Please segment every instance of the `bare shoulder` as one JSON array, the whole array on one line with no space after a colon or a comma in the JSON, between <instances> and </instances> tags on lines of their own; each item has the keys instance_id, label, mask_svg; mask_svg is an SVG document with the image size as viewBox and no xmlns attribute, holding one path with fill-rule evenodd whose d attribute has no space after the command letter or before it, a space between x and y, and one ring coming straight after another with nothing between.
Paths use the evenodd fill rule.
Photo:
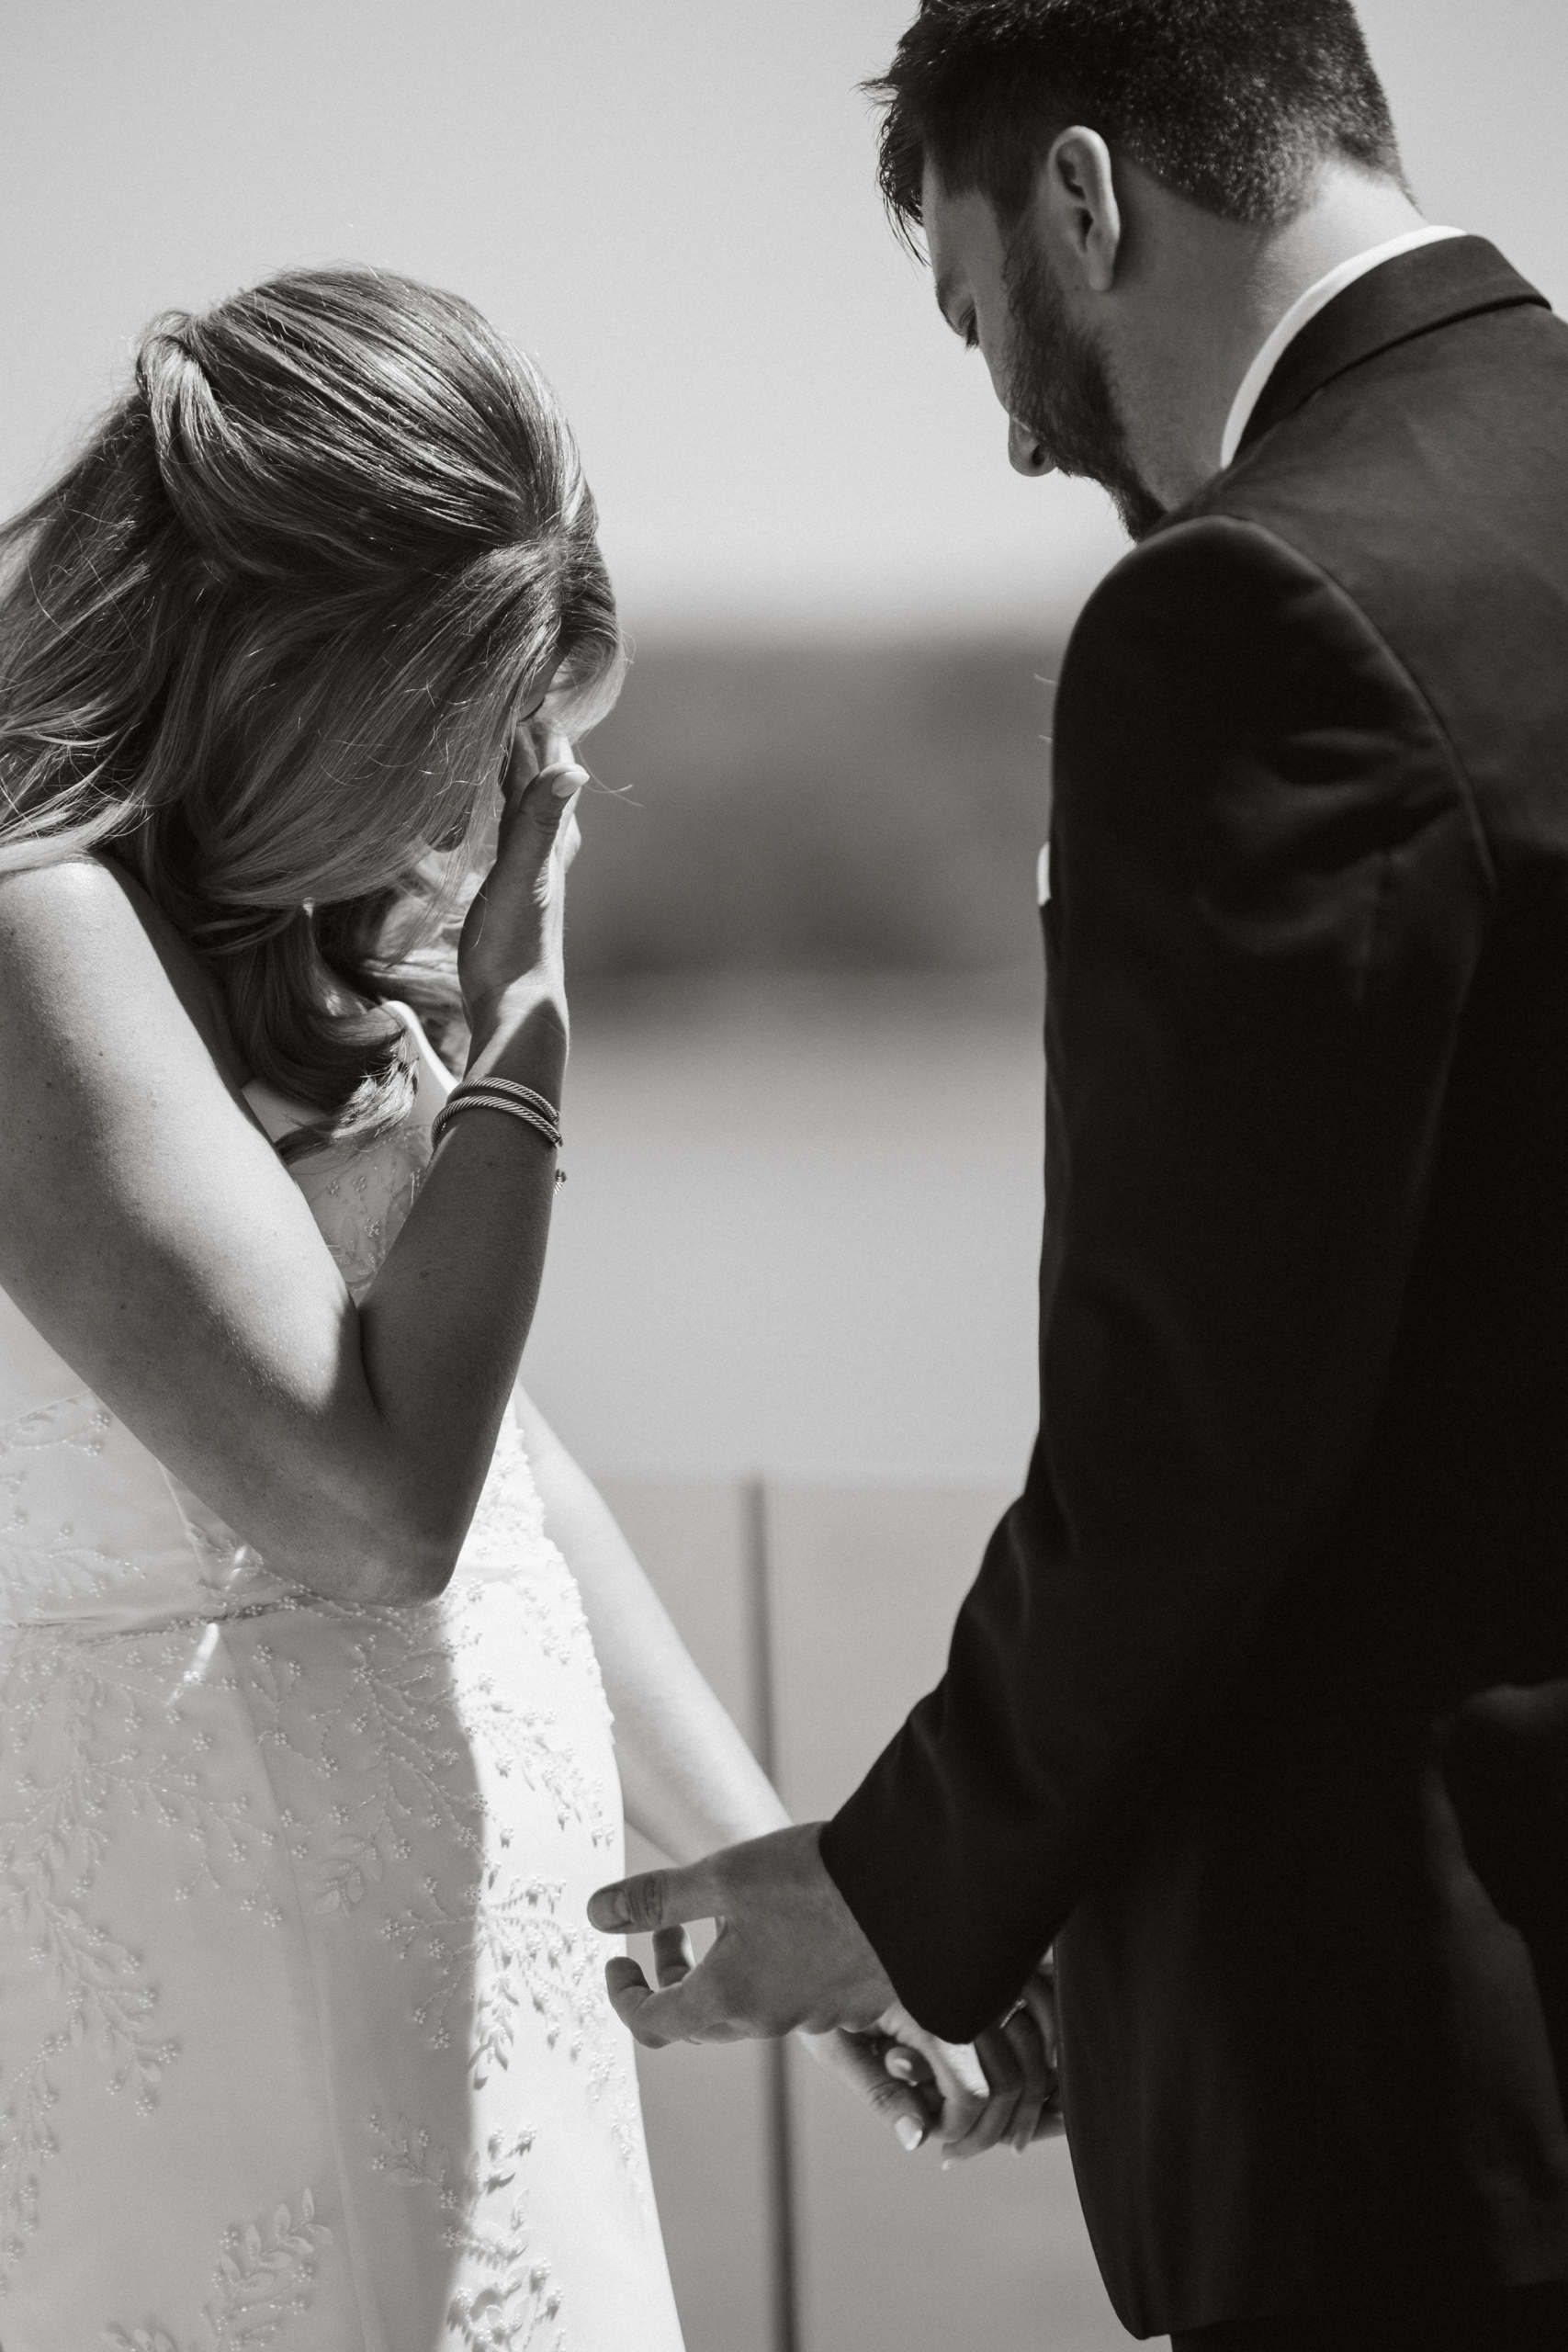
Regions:
<instances>
[{"instance_id":1,"label":"bare shoulder","mask_svg":"<svg viewBox=\"0 0 1568 2352\"><path fill-rule=\"evenodd\" d=\"M193 1414L189 1365L220 1395L236 1332L262 1324L257 1300L282 1296L322 1268L337 1282L304 1203L212 1049L198 1001L204 984L197 958L144 897L105 863L82 859L0 876L0 1287L82 1378L164 1455Z\"/></svg>"},{"instance_id":2,"label":"bare shoulder","mask_svg":"<svg viewBox=\"0 0 1568 2352\"><path fill-rule=\"evenodd\" d=\"M198 960L140 891L102 861L80 858L0 876L0 1282L33 1295L27 1261L40 1280L63 1235L101 1226L107 1236L124 1218L141 1230L191 1212L192 1190L206 1168L244 1146L229 1133L252 1123L224 1057Z\"/></svg>"},{"instance_id":3,"label":"bare shoulder","mask_svg":"<svg viewBox=\"0 0 1568 2352\"><path fill-rule=\"evenodd\" d=\"M22 970L54 956L68 956L73 943L79 935L116 934L122 948L138 933L146 937L127 889L104 861L85 855L0 874L0 949L11 968Z\"/></svg>"},{"instance_id":4,"label":"bare shoulder","mask_svg":"<svg viewBox=\"0 0 1568 2352\"><path fill-rule=\"evenodd\" d=\"M71 1069L85 1080L131 1057L142 1070L170 1057L182 1068L212 1057L204 1013L204 988L196 960L137 887L97 859L82 857L0 876L0 1064L10 1102Z\"/></svg>"},{"instance_id":5,"label":"bare shoulder","mask_svg":"<svg viewBox=\"0 0 1568 2352\"><path fill-rule=\"evenodd\" d=\"M82 857L0 875L0 1012L63 1012L90 1003L107 988L110 1003L118 988L129 985L140 996L161 968L157 954L128 891L107 866L96 859Z\"/></svg>"}]
</instances>

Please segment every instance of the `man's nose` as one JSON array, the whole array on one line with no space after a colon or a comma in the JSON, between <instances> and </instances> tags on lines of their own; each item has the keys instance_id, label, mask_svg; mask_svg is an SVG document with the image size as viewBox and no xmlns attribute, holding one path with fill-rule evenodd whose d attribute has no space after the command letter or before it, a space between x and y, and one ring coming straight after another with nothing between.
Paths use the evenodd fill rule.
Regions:
<instances>
[{"instance_id":1,"label":"man's nose","mask_svg":"<svg viewBox=\"0 0 1568 2352\"><path fill-rule=\"evenodd\" d=\"M1035 478L1055 469L1040 438L1017 418L1010 416L1008 441L1009 460L1014 469L1025 477Z\"/></svg>"}]
</instances>

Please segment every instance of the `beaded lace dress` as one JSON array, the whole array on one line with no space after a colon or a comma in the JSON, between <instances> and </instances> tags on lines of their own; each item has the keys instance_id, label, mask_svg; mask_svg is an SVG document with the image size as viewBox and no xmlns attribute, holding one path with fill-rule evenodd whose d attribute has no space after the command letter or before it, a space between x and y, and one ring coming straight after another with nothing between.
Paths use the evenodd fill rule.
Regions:
<instances>
[{"instance_id":1,"label":"beaded lace dress","mask_svg":"<svg viewBox=\"0 0 1568 2352\"><path fill-rule=\"evenodd\" d=\"M577 1589L544 1523L515 1424L508 1418L457 1575L442 1598L413 1609L335 1605L289 1590L107 1409L0 1294L0 2346L22 2352L681 2352L649 2176L630 2047L603 1995L604 1942L584 1923L587 1893L621 1871L622 1821L608 1712ZM419 1100L403 1127L374 1147L308 1156L293 1170L351 1291L364 1290L415 1193L446 1078L422 1041ZM295 1116L258 1085L251 1104L275 1139Z\"/></svg>"}]
</instances>

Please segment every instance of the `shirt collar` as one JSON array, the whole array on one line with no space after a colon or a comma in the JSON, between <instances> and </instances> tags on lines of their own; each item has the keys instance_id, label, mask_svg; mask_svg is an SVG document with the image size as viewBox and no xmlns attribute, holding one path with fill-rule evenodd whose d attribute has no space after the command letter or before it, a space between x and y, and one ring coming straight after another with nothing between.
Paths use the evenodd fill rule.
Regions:
<instances>
[{"instance_id":1,"label":"shirt collar","mask_svg":"<svg viewBox=\"0 0 1568 2352\"><path fill-rule=\"evenodd\" d=\"M1232 403L1222 441L1221 470L1230 467L1258 401L1283 352L1308 322L1351 284L1382 264L1427 244L1463 235L1463 232L1450 227L1427 226L1381 243L1346 260L1310 287L1281 317L1252 361Z\"/></svg>"}]
</instances>

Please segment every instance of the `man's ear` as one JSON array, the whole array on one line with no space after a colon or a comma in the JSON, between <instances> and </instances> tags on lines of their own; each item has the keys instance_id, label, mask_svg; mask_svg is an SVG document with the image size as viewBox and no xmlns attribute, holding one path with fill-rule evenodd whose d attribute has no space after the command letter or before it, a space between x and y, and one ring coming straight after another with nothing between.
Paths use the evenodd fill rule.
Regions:
<instances>
[{"instance_id":1,"label":"man's ear","mask_svg":"<svg viewBox=\"0 0 1568 2352\"><path fill-rule=\"evenodd\" d=\"M1038 175L1031 209L1035 231L1055 255L1059 267L1090 294L1107 294L1114 284L1122 235L1122 221L1110 150L1100 134L1080 125L1066 129L1055 141Z\"/></svg>"}]
</instances>

